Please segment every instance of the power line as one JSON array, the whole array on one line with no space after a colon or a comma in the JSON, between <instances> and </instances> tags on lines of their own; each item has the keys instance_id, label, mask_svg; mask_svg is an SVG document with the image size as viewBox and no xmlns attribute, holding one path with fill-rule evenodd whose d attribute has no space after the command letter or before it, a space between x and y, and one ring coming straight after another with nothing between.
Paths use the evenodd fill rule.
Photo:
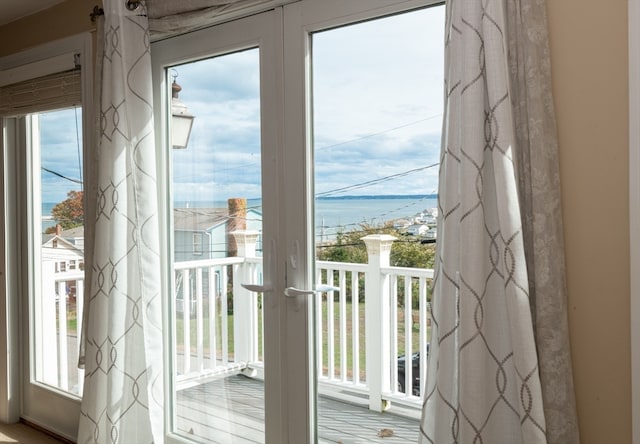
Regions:
<instances>
[{"instance_id":1,"label":"power line","mask_svg":"<svg viewBox=\"0 0 640 444\"><path fill-rule=\"evenodd\" d=\"M372 185L381 183L392 180L412 174L421 171L435 167L439 165L439 163L434 163L426 166L409 170L380 178L375 179L348 186L335 189L319 193L316 193L315 197L326 197L335 194L362 188Z\"/></svg>"},{"instance_id":2,"label":"power line","mask_svg":"<svg viewBox=\"0 0 640 444\"><path fill-rule=\"evenodd\" d=\"M322 150L351 143L368 138L373 137L380 135L400 129L433 119L443 115L440 113L429 117L412 122L396 127L385 130L375 133L368 134L354 139L352 139L334 144L316 148L316 150Z\"/></svg>"},{"instance_id":3,"label":"power line","mask_svg":"<svg viewBox=\"0 0 640 444\"><path fill-rule=\"evenodd\" d=\"M41 167L41 169L56 176L74 183L80 184L82 185L83 184L82 180L68 177L62 174L47 168L43 167Z\"/></svg>"},{"instance_id":4,"label":"power line","mask_svg":"<svg viewBox=\"0 0 640 444\"><path fill-rule=\"evenodd\" d=\"M411 122L395 127L384 130L379 132L367 134L363 136L329 145L314 148L316 151L323 150L347 144L361 140L385 134L391 132L436 118L441 117L443 113L439 113L416 121ZM243 164L237 166L221 168L218 172L222 173L227 172L232 170L241 169L253 166L257 166L261 162L253 162L249 163ZM183 176L184 177L193 178L193 175ZM253 155L257 153L249 153ZM183 177L176 177L179 179Z\"/></svg>"}]
</instances>

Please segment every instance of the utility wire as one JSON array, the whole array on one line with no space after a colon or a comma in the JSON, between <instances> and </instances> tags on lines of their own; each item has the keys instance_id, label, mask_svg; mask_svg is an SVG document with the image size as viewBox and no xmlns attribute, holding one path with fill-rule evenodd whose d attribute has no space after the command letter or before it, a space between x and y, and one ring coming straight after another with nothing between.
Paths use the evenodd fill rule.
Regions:
<instances>
[{"instance_id":1,"label":"utility wire","mask_svg":"<svg viewBox=\"0 0 640 444\"><path fill-rule=\"evenodd\" d=\"M434 163L426 166L409 170L399 173L391 175L352 185L331 190L319 193L316 193L316 197L325 197L336 194L344 192L362 188L372 185L381 183L392 180L412 174L421 171L435 167L439 165L439 163Z\"/></svg>"},{"instance_id":2,"label":"utility wire","mask_svg":"<svg viewBox=\"0 0 640 444\"><path fill-rule=\"evenodd\" d=\"M83 184L82 180L68 177L62 174L52 170L45 167L41 167L41 169L45 171L68 181L79 184Z\"/></svg>"},{"instance_id":3,"label":"utility wire","mask_svg":"<svg viewBox=\"0 0 640 444\"><path fill-rule=\"evenodd\" d=\"M429 117L412 122L404 124L400 126L392 128L375 133L365 135L358 138L352 139L334 144L315 148L317 150L322 150L339 146L347 144L372 137L380 135L400 129L433 119L442 116L441 112L440 114L429 116Z\"/></svg>"}]
</instances>

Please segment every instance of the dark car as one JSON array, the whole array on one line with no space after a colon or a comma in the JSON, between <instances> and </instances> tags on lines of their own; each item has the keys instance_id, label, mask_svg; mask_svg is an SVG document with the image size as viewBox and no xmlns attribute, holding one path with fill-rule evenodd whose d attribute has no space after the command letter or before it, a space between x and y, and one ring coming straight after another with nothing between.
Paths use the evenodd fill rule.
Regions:
<instances>
[{"instance_id":1,"label":"dark car","mask_svg":"<svg viewBox=\"0 0 640 444\"><path fill-rule=\"evenodd\" d=\"M417 352L411 355L412 371L412 394L418 396L420 393L420 352ZM404 393L405 393L406 357L404 354L398 358L397 368L398 366L398 391Z\"/></svg>"}]
</instances>

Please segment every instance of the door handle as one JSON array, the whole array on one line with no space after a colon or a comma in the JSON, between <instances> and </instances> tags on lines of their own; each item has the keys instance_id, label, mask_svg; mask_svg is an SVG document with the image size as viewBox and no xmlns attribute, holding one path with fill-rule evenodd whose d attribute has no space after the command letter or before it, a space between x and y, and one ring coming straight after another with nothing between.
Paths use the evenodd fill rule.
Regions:
<instances>
[{"instance_id":1,"label":"door handle","mask_svg":"<svg viewBox=\"0 0 640 444\"><path fill-rule=\"evenodd\" d=\"M273 259L275 252L276 245L275 243L275 239L271 239L270 243L271 247L268 251L267 257L263 258L263 271L265 283L261 284L257 284L241 283L242 287L252 292L265 293L273 291L273 285L271 284L271 280L275 274L275 270L274 267L275 263Z\"/></svg>"},{"instance_id":2,"label":"door handle","mask_svg":"<svg viewBox=\"0 0 640 444\"><path fill-rule=\"evenodd\" d=\"M306 290L298 289L294 287L287 287L285 290L285 295L288 297L293 297L311 295L332 291L340 291L339 287L332 286L324 284L319 285L315 287L317 288L310 290Z\"/></svg>"},{"instance_id":3,"label":"door handle","mask_svg":"<svg viewBox=\"0 0 640 444\"><path fill-rule=\"evenodd\" d=\"M273 289L271 285L248 284L246 284L242 283L241 286L246 289L253 292L259 292L263 293L272 291Z\"/></svg>"}]
</instances>

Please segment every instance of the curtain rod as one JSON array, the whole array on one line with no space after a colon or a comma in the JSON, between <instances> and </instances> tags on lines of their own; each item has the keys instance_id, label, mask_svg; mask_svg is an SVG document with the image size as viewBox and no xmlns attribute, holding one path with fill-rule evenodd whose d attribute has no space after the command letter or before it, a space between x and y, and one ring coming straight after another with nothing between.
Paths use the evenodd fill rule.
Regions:
<instances>
[{"instance_id":1,"label":"curtain rod","mask_svg":"<svg viewBox=\"0 0 640 444\"><path fill-rule=\"evenodd\" d=\"M95 22L98 16L104 15L104 9L96 5L93 9L91 13L89 14L92 22ZM126 8L130 11L134 11L138 9L141 5L141 1L125 0Z\"/></svg>"}]
</instances>

